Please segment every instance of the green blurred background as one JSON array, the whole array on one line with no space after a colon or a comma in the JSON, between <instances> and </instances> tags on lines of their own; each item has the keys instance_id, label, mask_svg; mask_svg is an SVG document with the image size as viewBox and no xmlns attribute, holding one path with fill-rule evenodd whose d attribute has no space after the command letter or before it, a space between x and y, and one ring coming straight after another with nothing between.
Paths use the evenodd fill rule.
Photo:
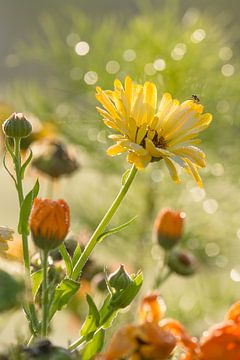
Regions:
<instances>
[{"instance_id":1,"label":"green blurred background","mask_svg":"<svg viewBox=\"0 0 240 360\"><path fill-rule=\"evenodd\" d=\"M68 200L72 210L72 230L76 234L83 230L92 231L115 195L120 185L120 176L128 166L123 157L108 159L104 151L112 141L106 138L109 133L96 112L95 85L111 89L115 77L122 79L128 74L137 81L153 80L157 85L160 97L165 90L182 101L194 94L199 96L207 111L213 113L214 120L210 128L200 137L204 140L202 146L207 154L207 168L202 171L204 190L197 188L193 180L183 174L183 182L178 186L173 183L161 163L152 164L142 173L138 175L128 197L113 220L114 226L138 214L138 220L124 232L103 242L94 252L95 261L112 266L123 262L132 270L143 269L145 277L143 294L151 289L154 274L162 257L161 251L152 243L152 226L156 215L161 208L168 206L185 211L187 215L184 245L194 252L201 264L196 275L188 279L172 276L161 290L168 307L168 315L177 317L197 336L212 323L221 320L228 306L240 298L240 265L239 168L240 109L238 100L240 89L239 62L239 18L240 4L237 0L187 1L128 1L92 0L82 1L62 1L0 0L0 100L8 103L17 111L24 111L37 117L43 122L52 122L65 140L75 146L81 166L77 174L70 178L61 180L55 189L55 197L63 197ZM16 227L17 203L13 185L1 167L0 206L1 224ZM1 325L4 342L11 331L11 322ZM134 310L121 316L121 321L133 320L135 315ZM55 338L60 342L59 322L69 320L57 319ZM46 195L47 181L42 179L41 196ZM35 174L29 173L26 189L32 184ZM69 338L76 334L77 330L70 327ZM17 331L21 333L21 315L18 321Z\"/></svg>"}]
</instances>

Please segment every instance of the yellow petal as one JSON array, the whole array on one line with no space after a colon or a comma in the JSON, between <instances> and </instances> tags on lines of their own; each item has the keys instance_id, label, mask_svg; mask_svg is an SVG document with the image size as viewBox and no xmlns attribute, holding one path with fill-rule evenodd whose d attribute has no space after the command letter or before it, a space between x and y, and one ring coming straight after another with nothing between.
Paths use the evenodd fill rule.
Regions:
<instances>
[{"instance_id":1,"label":"yellow petal","mask_svg":"<svg viewBox=\"0 0 240 360\"><path fill-rule=\"evenodd\" d=\"M148 165L151 160L151 156L149 155L143 156L139 156L134 153L129 153L127 159L128 162L135 165L138 170L142 170Z\"/></svg>"},{"instance_id":2,"label":"yellow petal","mask_svg":"<svg viewBox=\"0 0 240 360\"><path fill-rule=\"evenodd\" d=\"M127 151L127 149L118 144L116 144L112 146L107 149L107 154L110 156L114 156L119 155Z\"/></svg>"},{"instance_id":3,"label":"yellow petal","mask_svg":"<svg viewBox=\"0 0 240 360\"><path fill-rule=\"evenodd\" d=\"M192 174L193 177L197 183L200 188L203 188L203 185L202 180L200 176L196 165L193 164L190 160L186 159L185 160L186 164L187 162L188 168L187 167L185 168L187 172Z\"/></svg>"},{"instance_id":4,"label":"yellow petal","mask_svg":"<svg viewBox=\"0 0 240 360\"><path fill-rule=\"evenodd\" d=\"M177 182L175 183L180 183L180 178L179 178L177 170L175 165L172 160L171 160L168 158L164 158L164 160L166 164L171 177L172 177L173 181Z\"/></svg>"},{"instance_id":5,"label":"yellow petal","mask_svg":"<svg viewBox=\"0 0 240 360\"><path fill-rule=\"evenodd\" d=\"M146 149L149 153L151 156L155 157L159 157L174 156L174 154L173 154L167 150L158 148L156 148L152 141L150 139L146 138L145 141L146 145Z\"/></svg>"},{"instance_id":6,"label":"yellow petal","mask_svg":"<svg viewBox=\"0 0 240 360\"><path fill-rule=\"evenodd\" d=\"M157 100L157 90L155 84L151 82L146 82L144 85L144 102L146 114L146 120L149 125L152 121L153 121L156 108Z\"/></svg>"}]
</instances>

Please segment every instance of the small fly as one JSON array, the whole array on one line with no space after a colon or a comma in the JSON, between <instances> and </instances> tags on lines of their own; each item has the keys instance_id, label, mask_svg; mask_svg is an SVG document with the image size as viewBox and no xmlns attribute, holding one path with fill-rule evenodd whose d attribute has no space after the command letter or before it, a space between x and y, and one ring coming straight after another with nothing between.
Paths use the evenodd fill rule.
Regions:
<instances>
[{"instance_id":1,"label":"small fly","mask_svg":"<svg viewBox=\"0 0 240 360\"><path fill-rule=\"evenodd\" d=\"M196 94L192 94L191 98L194 102L195 103L200 103L200 99L199 98Z\"/></svg>"}]
</instances>

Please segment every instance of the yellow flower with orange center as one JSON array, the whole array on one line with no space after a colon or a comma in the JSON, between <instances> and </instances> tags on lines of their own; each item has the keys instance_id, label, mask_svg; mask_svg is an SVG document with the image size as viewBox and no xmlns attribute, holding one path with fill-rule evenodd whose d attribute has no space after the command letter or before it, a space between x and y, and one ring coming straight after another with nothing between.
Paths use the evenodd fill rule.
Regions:
<instances>
[{"instance_id":1,"label":"yellow flower with orange center","mask_svg":"<svg viewBox=\"0 0 240 360\"><path fill-rule=\"evenodd\" d=\"M34 241L37 246L42 249L47 250L53 249L59 246L64 240L67 234L69 229L70 219L70 213L69 208L66 202L62 200L55 201L47 199L40 199L36 198L34 202L30 217L30 227Z\"/></svg>"},{"instance_id":2,"label":"yellow flower with orange center","mask_svg":"<svg viewBox=\"0 0 240 360\"><path fill-rule=\"evenodd\" d=\"M194 99L188 100L182 103L177 100L173 99L169 92L164 94L157 109L157 90L155 84L150 82L145 82L144 85L135 84L130 77L126 77L124 86L119 80L115 80L114 85L114 90L103 90L99 87L97 87L96 99L102 104L104 108L97 108L107 126L117 131L119 134L109 135L116 143L107 150L108 155L113 156L128 152L127 159L129 163L135 164L136 168L141 169L145 168L150 162L163 159L174 181L179 183L180 181L176 165L178 164L188 172L192 174L198 185L202 187L202 181L198 171L201 168L205 166L205 153L197 147L200 141L197 137L199 133L208 127L212 119L212 115L208 113L203 114L203 106Z\"/></svg>"}]
</instances>

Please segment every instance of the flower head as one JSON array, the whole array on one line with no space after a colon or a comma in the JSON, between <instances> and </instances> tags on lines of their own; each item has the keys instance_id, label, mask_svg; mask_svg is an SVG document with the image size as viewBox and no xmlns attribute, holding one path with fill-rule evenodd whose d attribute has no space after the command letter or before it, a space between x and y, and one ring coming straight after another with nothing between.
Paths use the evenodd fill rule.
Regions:
<instances>
[{"instance_id":1,"label":"flower head","mask_svg":"<svg viewBox=\"0 0 240 360\"><path fill-rule=\"evenodd\" d=\"M31 124L22 113L14 113L7 119L6 119L2 126L3 132L4 132L6 136L13 138L23 138L27 137L31 134L32 130L32 126Z\"/></svg>"},{"instance_id":2,"label":"flower head","mask_svg":"<svg viewBox=\"0 0 240 360\"><path fill-rule=\"evenodd\" d=\"M67 204L64 200L53 201L48 199L40 199L36 198L34 202L30 217L30 228L32 233L33 239L35 243L39 248L48 250L53 249L59 246L64 240L67 234L69 229L70 219L70 213L69 208Z\"/></svg>"},{"instance_id":3,"label":"flower head","mask_svg":"<svg viewBox=\"0 0 240 360\"><path fill-rule=\"evenodd\" d=\"M39 149L43 151L37 156L36 156L31 165L42 173L42 174L47 175L54 179L57 179L63 176L71 175L75 171L79 168L79 164L76 157L71 153L67 147L62 141L56 140L52 140L41 144L45 146Z\"/></svg>"},{"instance_id":4,"label":"flower head","mask_svg":"<svg viewBox=\"0 0 240 360\"><path fill-rule=\"evenodd\" d=\"M0 253L1 255L5 255L9 248L8 243L8 241L13 241L13 236L14 230L13 230L9 228L4 226L0 226Z\"/></svg>"},{"instance_id":5,"label":"flower head","mask_svg":"<svg viewBox=\"0 0 240 360\"><path fill-rule=\"evenodd\" d=\"M180 104L178 100L173 100L169 93L165 93L161 99L159 107L157 109L157 90L155 84L147 82L143 85L133 83L131 77L126 77L124 87L119 80L115 80L113 91L109 90L103 90L98 86L96 97L105 109L99 108L97 109L104 119L104 123L109 127L117 131L119 134L109 135L116 143L107 150L108 155L113 156L128 152L127 159L129 163L133 163L139 169L145 168L150 162L163 159L168 168L171 176L176 183L180 182L176 166L177 163L188 172L192 174L198 185L202 187L202 182L199 174L198 169L205 166L205 153L196 146L200 143L200 139L196 139L199 133L209 126L212 119L212 115L208 113L203 114L203 106L193 99L184 102Z\"/></svg>"},{"instance_id":6,"label":"flower head","mask_svg":"<svg viewBox=\"0 0 240 360\"><path fill-rule=\"evenodd\" d=\"M166 208L161 211L160 212L157 217L154 224L154 235L158 241L159 245L166 249L169 249L176 245L182 236L185 216L186 216L184 212L174 211L170 209Z\"/></svg>"}]
</instances>

